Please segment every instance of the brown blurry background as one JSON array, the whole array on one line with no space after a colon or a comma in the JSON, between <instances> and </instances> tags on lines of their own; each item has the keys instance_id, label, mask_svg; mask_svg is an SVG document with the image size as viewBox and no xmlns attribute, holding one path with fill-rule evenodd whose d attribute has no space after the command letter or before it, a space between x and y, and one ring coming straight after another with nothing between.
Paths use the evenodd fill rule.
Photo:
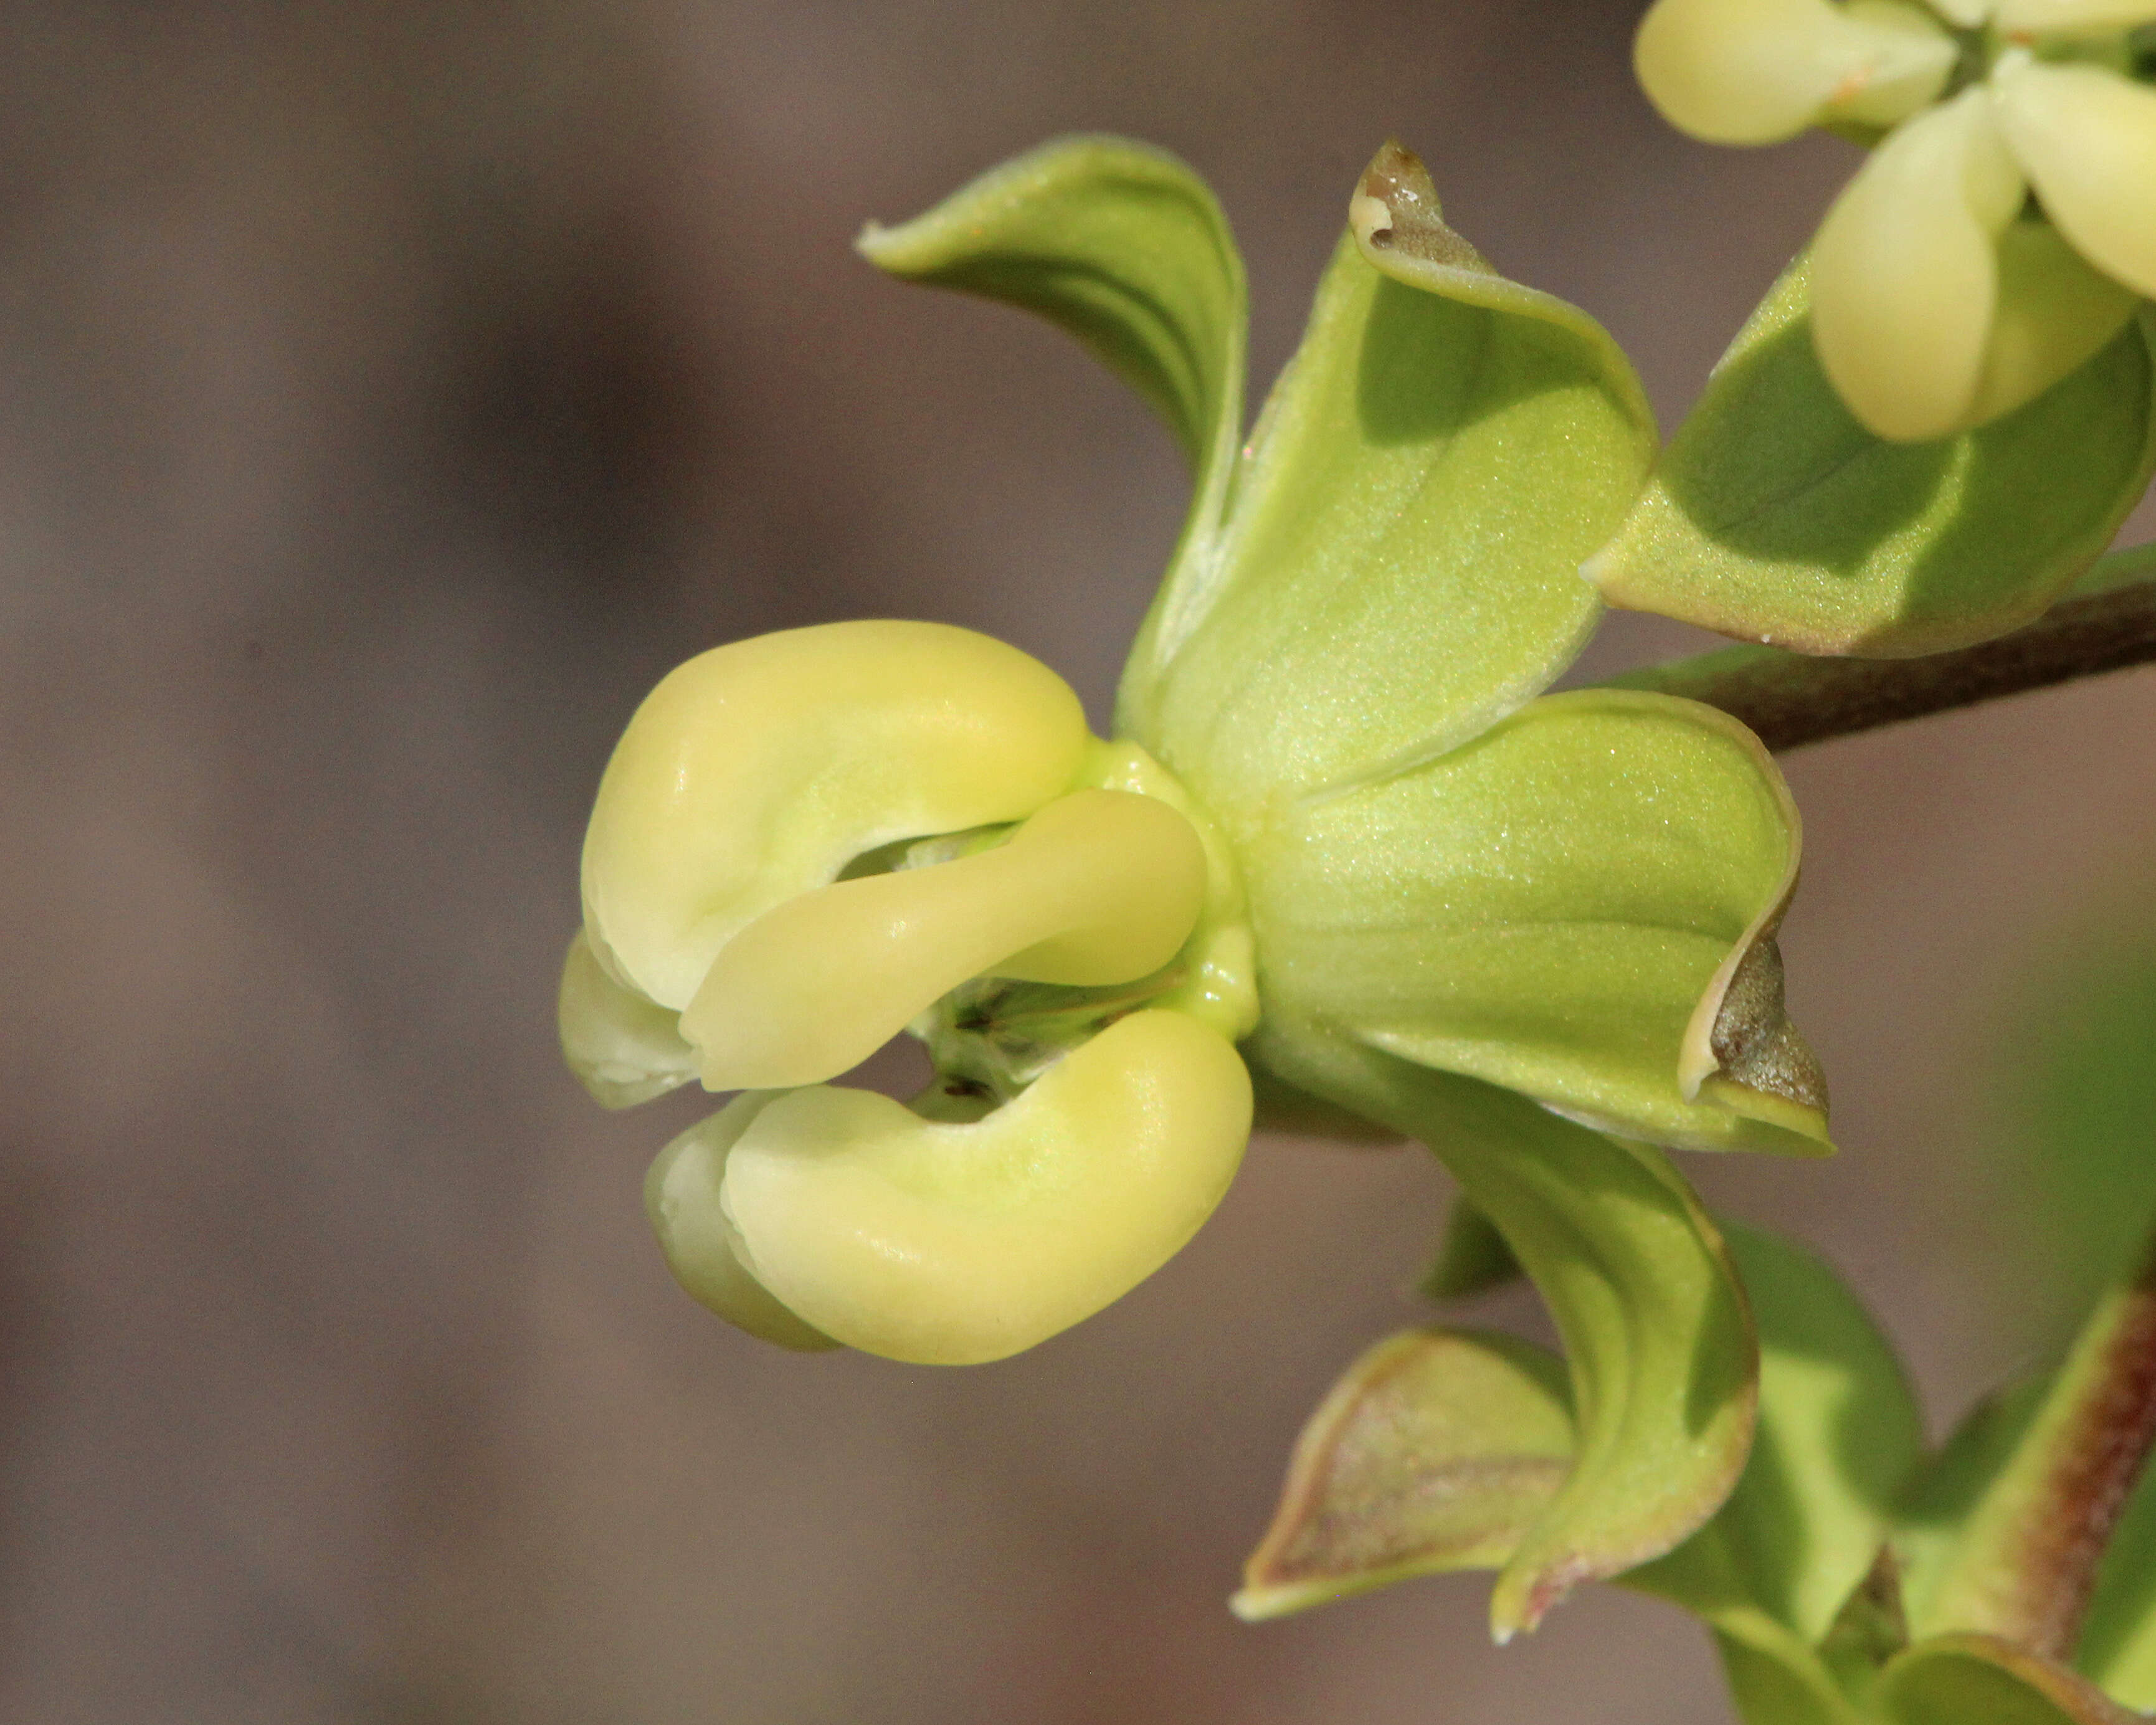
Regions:
<instances>
[{"instance_id":1,"label":"brown blurry background","mask_svg":"<svg viewBox=\"0 0 2156 1725\"><path fill-rule=\"evenodd\" d=\"M1177 526L1184 482L1167 435L1060 337L1009 312L885 283L848 250L864 219L908 215L1005 155L1063 129L1116 129L1179 151L1217 186L1250 259L1259 383L1286 357L1360 164L1392 132L1429 157L1453 219L1505 269L1591 308L1635 353L1668 424L1849 165L1839 145L1712 151L1663 130L1629 83L1630 4L824 0L167 5L6 0L0 22L0 1718L29 1722L685 1725L1722 1721L1703 1638L1675 1613L1605 1589L1502 1655L1486 1645L1479 1579L1423 1583L1257 1630L1224 1609L1301 1419L1354 1350L1407 1321L1445 1192L1428 1158L1260 1141L1223 1212L1180 1260L1105 1316L1013 1363L955 1373L776 1353L709 1320L670 1285L640 1217L641 1168L696 1101L603 1115L558 1065L551 1011L585 806L614 733L660 672L724 638L858 614L943 618L1006 636L1068 674L1097 714ZM2146 751L2156 676L2130 675L1794 758L1812 842L1789 947L1795 1006L1833 1073L1844 1158L1831 1165L1689 1166L1720 1203L1821 1240L1895 1325L1944 1418L2059 1322L2015 1265L2026 1209L1999 1173L1999 1061L2076 983L2063 952L2147 942L2156 827ZM1675 626L1618 619L1597 669L1688 645Z\"/></svg>"}]
</instances>

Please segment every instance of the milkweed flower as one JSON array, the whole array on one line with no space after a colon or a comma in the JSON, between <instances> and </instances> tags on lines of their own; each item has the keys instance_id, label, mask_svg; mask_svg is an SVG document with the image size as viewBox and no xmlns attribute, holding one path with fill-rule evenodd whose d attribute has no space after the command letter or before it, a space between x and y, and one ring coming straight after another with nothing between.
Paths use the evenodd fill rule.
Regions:
<instances>
[{"instance_id":1,"label":"milkweed flower","mask_svg":"<svg viewBox=\"0 0 2156 1725\"><path fill-rule=\"evenodd\" d=\"M1874 144L1871 155L1828 213L1811 251L1812 329L1823 368L1856 416L1879 436L1904 442L1933 439L1992 421L2030 401L2102 350L2156 288L2156 89L2149 83L2151 0L1658 0L1640 23L1635 63L1645 92L1671 124L1709 142L1768 144L1819 125Z\"/></svg>"},{"instance_id":2,"label":"milkweed flower","mask_svg":"<svg viewBox=\"0 0 2156 1725\"><path fill-rule=\"evenodd\" d=\"M1796 814L1769 757L1739 724L1695 703L1613 689L1548 695L1600 614L1577 567L1632 501L1656 444L1639 382L1607 334L1572 306L1505 280L1444 224L1420 163L1389 148L1364 176L1301 347L1245 445L1243 276L1224 222L1204 186L1170 157L1111 139L1045 146L861 249L886 272L1018 302L1070 328L1160 408L1197 468L1192 514L1124 674L1111 738L1089 737L1076 697L1046 666L978 634L931 624L860 621L771 634L705 652L663 680L632 720L603 778L583 854L583 920L562 982L561 1033L570 1064L601 1101L625 1106L690 1081L738 1096L662 1152L646 1183L650 1214L677 1279L721 1317L770 1340L948 1363L1000 1358L1081 1320L1150 1275L1204 1220L1237 1168L1256 1106L1376 1122L1436 1147L1539 1281L1589 1377L1575 1480L1523 1553L1507 1625L1530 1622L1571 1583L1666 1548L1720 1502L1749 1441L1743 1311L1717 1234L1655 1145L1815 1153L1825 1147L1823 1082L1784 1012L1774 934L1797 878ZM904 1031L926 1043L937 1081L907 1104L831 1082Z\"/></svg>"}]
</instances>

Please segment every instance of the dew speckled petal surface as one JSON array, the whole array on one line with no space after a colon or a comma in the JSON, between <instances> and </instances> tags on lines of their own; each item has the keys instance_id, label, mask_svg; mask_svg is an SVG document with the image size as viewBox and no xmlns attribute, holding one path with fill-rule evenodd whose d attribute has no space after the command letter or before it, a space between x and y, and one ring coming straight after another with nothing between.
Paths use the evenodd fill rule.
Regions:
<instances>
[{"instance_id":1,"label":"dew speckled petal surface","mask_svg":"<svg viewBox=\"0 0 2156 1725\"><path fill-rule=\"evenodd\" d=\"M747 923L783 901L829 883L855 855L890 842L1024 819L1070 787L1089 742L1081 706L1063 679L1018 649L968 630L927 623L864 620L778 632L709 650L669 674L634 716L603 777L583 855L585 922L603 963L660 1005L679 1010L690 1004L717 952Z\"/></svg>"},{"instance_id":2,"label":"dew speckled petal surface","mask_svg":"<svg viewBox=\"0 0 2156 1725\"><path fill-rule=\"evenodd\" d=\"M1609 691L1583 691L1541 700L1468 746L1408 774L1300 808L1245 855L1269 1011L1316 1019L1399 1056L1514 1088L1610 1129L1679 1147L1818 1153L1825 1147L1823 1097L1804 1076L1757 1091L1734 1086L1688 1098L1679 1081L1694 1017L1731 961L1770 930L1793 886L1800 840L1794 806L1770 758L1734 720L1696 704Z\"/></svg>"},{"instance_id":3,"label":"dew speckled petal surface","mask_svg":"<svg viewBox=\"0 0 2156 1725\"><path fill-rule=\"evenodd\" d=\"M2021 54L2005 54L1992 75L2001 127L2050 218L2091 263L2139 293L2156 296L2156 90L2102 67L2041 64Z\"/></svg>"},{"instance_id":4,"label":"dew speckled petal surface","mask_svg":"<svg viewBox=\"0 0 2156 1725\"><path fill-rule=\"evenodd\" d=\"M894 1358L926 1363L980 1363L1022 1351L1095 1313L1148 1276L1185 1243L1220 1200L1242 1157L1252 1112L1249 1075L1232 1046L1214 1032L1174 1012L1142 1011L1123 1019L1066 1056L1016 1099L971 1125L930 1122L876 1093L826 1087L792 1091L765 1107L733 1147L724 1177L723 1206L749 1270L794 1313L840 1343Z\"/></svg>"},{"instance_id":5,"label":"dew speckled petal surface","mask_svg":"<svg viewBox=\"0 0 2156 1725\"><path fill-rule=\"evenodd\" d=\"M1978 88L1906 124L1881 143L1836 201L1820 229L1812 253L1813 332L1826 374L1860 419L1881 437L1901 441L1933 439L1964 428L1977 398L1997 296L1996 236L2020 207L2024 187L1994 121L1989 92Z\"/></svg>"},{"instance_id":6,"label":"dew speckled petal surface","mask_svg":"<svg viewBox=\"0 0 2156 1725\"><path fill-rule=\"evenodd\" d=\"M1650 98L1671 125L1704 141L1727 144L1764 144L1791 137L1826 115L1890 125L1933 99L1946 81L1956 54L1951 39L1917 8L1891 5L1839 7L1827 0L1659 0L1642 21L1634 45L1635 71Z\"/></svg>"}]
</instances>

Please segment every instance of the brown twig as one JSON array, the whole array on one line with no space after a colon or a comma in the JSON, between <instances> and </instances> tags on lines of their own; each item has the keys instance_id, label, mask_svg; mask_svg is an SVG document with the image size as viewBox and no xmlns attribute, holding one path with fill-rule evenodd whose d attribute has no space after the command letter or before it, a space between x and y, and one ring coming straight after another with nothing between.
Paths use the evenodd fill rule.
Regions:
<instances>
[{"instance_id":1,"label":"brown twig","mask_svg":"<svg viewBox=\"0 0 2156 1725\"><path fill-rule=\"evenodd\" d=\"M1921 658L1886 660L1810 657L1768 647L1735 647L1609 679L1610 686L1642 689L1693 699L1733 715L1777 752L2156 660L2156 547L2143 546L2104 558L2044 617L2012 634L1969 648Z\"/></svg>"}]
</instances>

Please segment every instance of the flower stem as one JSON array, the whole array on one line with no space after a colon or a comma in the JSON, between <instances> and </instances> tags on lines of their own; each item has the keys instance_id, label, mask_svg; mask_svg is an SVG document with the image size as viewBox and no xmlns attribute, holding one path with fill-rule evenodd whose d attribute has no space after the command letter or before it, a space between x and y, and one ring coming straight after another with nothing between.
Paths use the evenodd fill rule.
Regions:
<instances>
[{"instance_id":1,"label":"flower stem","mask_svg":"<svg viewBox=\"0 0 2156 1725\"><path fill-rule=\"evenodd\" d=\"M2156 660L2156 545L2144 545L2102 557L2046 614L2013 634L1971 647L1921 658L1887 660L1813 657L1764 646L1738 646L1635 671L1609 680L1609 685L1686 697L1719 708L1740 720L1777 752Z\"/></svg>"}]
</instances>

